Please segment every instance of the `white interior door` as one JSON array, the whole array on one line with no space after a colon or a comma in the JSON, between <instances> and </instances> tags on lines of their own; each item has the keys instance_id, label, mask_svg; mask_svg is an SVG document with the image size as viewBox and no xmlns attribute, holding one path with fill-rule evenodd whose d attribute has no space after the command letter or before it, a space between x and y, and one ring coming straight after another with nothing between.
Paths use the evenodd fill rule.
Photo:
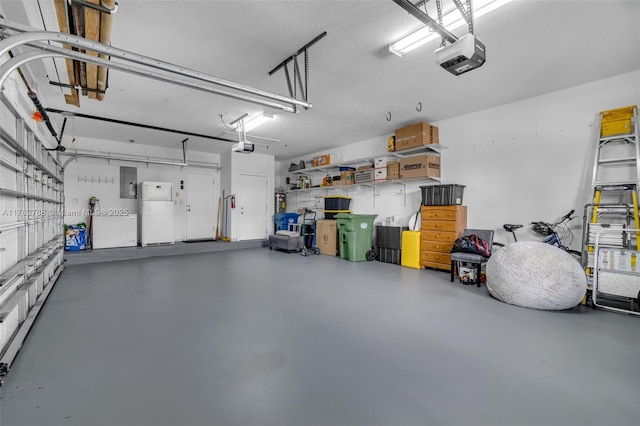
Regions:
<instances>
[{"instance_id":1,"label":"white interior door","mask_svg":"<svg viewBox=\"0 0 640 426\"><path fill-rule=\"evenodd\" d=\"M188 173L186 185L186 198L187 202L186 211L186 240L205 239L211 239L215 237L217 217L217 202L218 196L215 187L214 175L198 173Z\"/></svg>"},{"instance_id":2,"label":"white interior door","mask_svg":"<svg viewBox=\"0 0 640 426\"><path fill-rule=\"evenodd\" d=\"M266 176L260 176L240 174L240 181L238 197L239 217L239 240L263 239L267 238L267 209L268 205L267 180Z\"/></svg>"}]
</instances>

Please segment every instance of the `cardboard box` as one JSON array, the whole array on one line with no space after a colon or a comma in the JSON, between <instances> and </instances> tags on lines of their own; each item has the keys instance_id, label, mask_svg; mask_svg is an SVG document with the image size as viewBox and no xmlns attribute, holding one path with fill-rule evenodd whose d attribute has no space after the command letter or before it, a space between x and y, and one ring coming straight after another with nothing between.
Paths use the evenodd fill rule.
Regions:
<instances>
[{"instance_id":1,"label":"cardboard box","mask_svg":"<svg viewBox=\"0 0 640 426\"><path fill-rule=\"evenodd\" d=\"M388 162L395 160L395 157L380 157L374 159L374 168L384 168L387 166Z\"/></svg>"},{"instance_id":2,"label":"cardboard box","mask_svg":"<svg viewBox=\"0 0 640 426\"><path fill-rule=\"evenodd\" d=\"M320 254L332 256L336 256L338 247L337 244L337 220L316 220L316 247L320 250Z\"/></svg>"},{"instance_id":3,"label":"cardboard box","mask_svg":"<svg viewBox=\"0 0 640 426\"><path fill-rule=\"evenodd\" d=\"M419 155L401 159L400 163L400 179L426 177L440 177L440 157L432 155Z\"/></svg>"},{"instance_id":4,"label":"cardboard box","mask_svg":"<svg viewBox=\"0 0 640 426\"><path fill-rule=\"evenodd\" d=\"M439 134L438 127L429 124L425 122L414 124L400 129L396 129L395 134L396 141L395 144L396 151L399 151L426 145L437 143L439 143Z\"/></svg>"},{"instance_id":5,"label":"cardboard box","mask_svg":"<svg viewBox=\"0 0 640 426\"><path fill-rule=\"evenodd\" d=\"M387 168L385 167L383 168L378 168L374 169L374 181L382 181L387 180Z\"/></svg>"},{"instance_id":6,"label":"cardboard box","mask_svg":"<svg viewBox=\"0 0 640 426\"><path fill-rule=\"evenodd\" d=\"M340 180L334 180L333 182L333 186L339 186L352 185L355 183L354 180L354 171L342 171L340 176Z\"/></svg>"},{"instance_id":7,"label":"cardboard box","mask_svg":"<svg viewBox=\"0 0 640 426\"><path fill-rule=\"evenodd\" d=\"M370 165L359 166L357 169L357 171L363 170L367 170L372 169L374 168L373 164L368 164Z\"/></svg>"},{"instance_id":8,"label":"cardboard box","mask_svg":"<svg viewBox=\"0 0 640 426\"><path fill-rule=\"evenodd\" d=\"M374 169L372 168L367 168L369 169L359 170L354 173L355 184L356 183L357 184L361 183L365 183L374 181Z\"/></svg>"},{"instance_id":9,"label":"cardboard box","mask_svg":"<svg viewBox=\"0 0 640 426\"><path fill-rule=\"evenodd\" d=\"M400 164L399 160L394 162L389 162L387 165L387 179L389 180L393 180L400 179Z\"/></svg>"},{"instance_id":10,"label":"cardboard box","mask_svg":"<svg viewBox=\"0 0 640 426\"><path fill-rule=\"evenodd\" d=\"M342 156L335 155L331 154L327 154L323 155L318 156L318 165L321 166L340 163L342 160Z\"/></svg>"}]
</instances>

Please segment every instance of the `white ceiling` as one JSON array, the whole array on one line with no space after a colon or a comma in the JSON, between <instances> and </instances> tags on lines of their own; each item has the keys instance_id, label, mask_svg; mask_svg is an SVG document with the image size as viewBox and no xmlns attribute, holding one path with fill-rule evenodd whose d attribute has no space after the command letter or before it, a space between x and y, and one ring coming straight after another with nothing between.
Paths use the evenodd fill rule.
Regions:
<instances>
[{"instance_id":1,"label":"white ceiling","mask_svg":"<svg viewBox=\"0 0 640 426\"><path fill-rule=\"evenodd\" d=\"M415 121L433 122L640 69L640 1L515 1L476 21L475 32L487 47L487 62L480 69L455 77L434 64L433 52L440 44L437 40L400 58L388 52L388 45L422 24L390 0L348 1L121 1L113 22L112 45L259 89L289 96L283 71L269 77L268 71L325 30L328 35L309 49L309 98L314 108L293 114L269 110L259 106L111 70L106 98L101 102L82 97L79 109L65 104L60 91L47 84L43 76L37 91L45 107L235 139L235 134L224 135L225 127L218 116L230 121L245 113L275 112L277 119L249 133L249 139L269 146L259 146L257 151L273 154L280 160L392 133L397 128ZM75 118L75 134L79 148L83 137L180 148L183 135ZM190 136L188 149L219 153L230 149L230 143ZM15 3L5 9L7 19L24 20ZM50 117L61 126L62 117L53 113ZM40 0L41 9L53 2ZM68 146L70 138L67 128L64 144ZM419 101L423 106L421 113L415 110ZM278 140L252 139L251 135ZM33 67L36 76L42 67Z\"/></svg>"}]
</instances>

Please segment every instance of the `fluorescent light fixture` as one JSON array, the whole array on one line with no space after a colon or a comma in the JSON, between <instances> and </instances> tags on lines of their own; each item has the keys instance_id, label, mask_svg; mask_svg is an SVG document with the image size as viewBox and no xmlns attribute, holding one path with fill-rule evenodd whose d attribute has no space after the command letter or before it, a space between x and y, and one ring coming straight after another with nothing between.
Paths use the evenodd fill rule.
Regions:
<instances>
[{"instance_id":1,"label":"fluorescent light fixture","mask_svg":"<svg viewBox=\"0 0 640 426\"><path fill-rule=\"evenodd\" d=\"M250 131L263 124L268 122L273 119L275 115L262 112L257 115L251 118L244 119L244 131L246 132Z\"/></svg>"},{"instance_id":2,"label":"fluorescent light fixture","mask_svg":"<svg viewBox=\"0 0 640 426\"><path fill-rule=\"evenodd\" d=\"M424 26L409 34L396 42L389 45L389 50L393 53L400 57L405 54L433 40L441 37L427 26ZM474 19L482 16L512 1L513 0L474 0L472 4L474 7ZM450 31L467 24L461 15L458 9L454 8L443 15L443 26Z\"/></svg>"}]
</instances>

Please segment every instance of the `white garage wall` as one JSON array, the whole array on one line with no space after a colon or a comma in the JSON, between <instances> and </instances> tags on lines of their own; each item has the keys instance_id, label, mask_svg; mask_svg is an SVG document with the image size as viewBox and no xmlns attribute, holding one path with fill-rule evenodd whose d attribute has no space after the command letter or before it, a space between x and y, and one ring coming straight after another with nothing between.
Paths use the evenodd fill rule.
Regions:
<instances>
[{"instance_id":1,"label":"white garage wall","mask_svg":"<svg viewBox=\"0 0 640 426\"><path fill-rule=\"evenodd\" d=\"M173 183L174 193L174 225L176 242L184 240L186 233L186 190L180 190L180 181L186 181L188 172L199 172L213 175L218 189L220 184L219 172L211 168L189 167L180 167L165 165L103 160L99 159L82 158L69 162L64 172L65 190L65 224L75 224L88 221L88 216L83 214L88 209L90 197L94 196L100 199L100 209L125 209L132 214L138 214L138 199L120 199L120 166L135 167L137 171L137 181L157 181ZM90 139L83 139L77 143L79 153L92 153L104 155L109 152L114 155L141 157L177 162L182 162L182 150L164 148ZM219 164L220 158L219 154L197 153L198 163ZM195 154L186 152L188 161ZM73 152L72 148L67 152ZM69 157L61 157L65 160Z\"/></svg>"},{"instance_id":2,"label":"white garage wall","mask_svg":"<svg viewBox=\"0 0 640 426\"><path fill-rule=\"evenodd\" d=\"M466 185L463 203L468 206L468 227L497 229L497 241L509 242L502 228L503 223L528 223L535 220L554 221L571 209L575 209L579 217L572 222L575 237L573 247L580 245L583 206L590 201L590 187L600 111L640 103L640 70L614 77L467 115L432 123L440 128L440 143L448 148L442 150L442 182ZM407 186L406 205L398 187L388 186L380 188L380 196L374 198L372 188L356 188L348 190L348 195L353 197L352 208L354 213L378 214L378 220L397 214L405 220L419 207L421 196L418 186L427 183L421 182ZM389 134L329 151L343 156L344 161L374 155L384 156L388 137L394 132L391 128ZM288 194L288 212L304 206L314 206L315 195L322 195L326 190ZM323 151L279 164L279 186L285 186L287 171L290 163L309 159L316 155L329 152ZM538 239L530 232L523 231L520 235L525 239ZM341 194L332 190L331 194Z\"/></svg>"}]
</instances>

